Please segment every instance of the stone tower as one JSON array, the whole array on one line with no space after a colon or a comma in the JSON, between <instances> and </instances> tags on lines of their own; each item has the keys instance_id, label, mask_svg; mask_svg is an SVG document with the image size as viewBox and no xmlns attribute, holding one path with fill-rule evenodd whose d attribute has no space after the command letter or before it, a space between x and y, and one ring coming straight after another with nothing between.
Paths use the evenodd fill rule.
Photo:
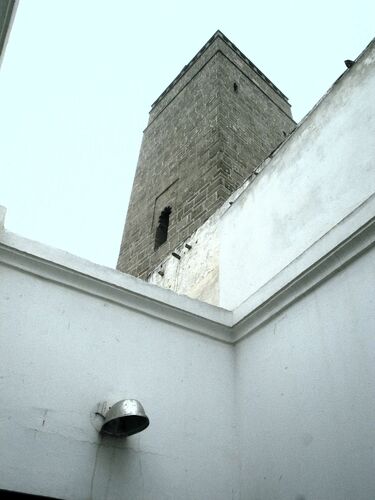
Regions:
<instances>
[{"instance_id":1,"label":"stone tower","mask_svg":"<svg viewBox=\"0 0 375 500\"><path fill-rule=\"evenodd\" d=\"M231 42L218 30L153 104L143 138L122 240L117 269L139 277L144 278L181 242L194 232L283 140L295 127L286 96Z\"/></svg>"}]
</instances>

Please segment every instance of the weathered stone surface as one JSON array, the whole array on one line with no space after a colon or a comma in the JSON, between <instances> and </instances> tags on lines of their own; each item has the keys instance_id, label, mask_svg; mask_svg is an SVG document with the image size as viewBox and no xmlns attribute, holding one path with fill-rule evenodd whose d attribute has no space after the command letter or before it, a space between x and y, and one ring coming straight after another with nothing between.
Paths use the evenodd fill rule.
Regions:
<instances>
[{"instance_id":1,"label":"weathered stone surface","mask_svg":"<svg viewBox=\"0 0 375 500\"><path fill-rule=\"evenodd\" d=\"M5 49L10 32L13 20L17 7L18 3L14 0L1 0L0 3L0 66L4 56Z\"/></svg>"},{"instance_id":2,"label":"weathered stone surface","mask_svg":"<svg viewBox=\"0 0 375 500\"><path fill-rule=\"evenodd\" d=\"M149 122L144 134L123 236L117 269L144 278L175 248L205 222L208 218L294 128L287 99L221 32L217 32L152 106ZM160 214L167 205L172 208L169 225L167 241L155 250L155 235Z\"/></svg>"}]
</instances>

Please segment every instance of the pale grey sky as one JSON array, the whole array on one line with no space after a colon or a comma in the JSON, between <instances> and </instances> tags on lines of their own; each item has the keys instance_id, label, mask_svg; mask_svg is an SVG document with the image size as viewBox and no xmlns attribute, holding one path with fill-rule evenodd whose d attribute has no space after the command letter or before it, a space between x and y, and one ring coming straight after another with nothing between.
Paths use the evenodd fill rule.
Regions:
<instances>
[{"instance_id":1,"label":"pale grey sky","mask_svg":"<svg viewBox=\"0 0 375 500\"><path fill-rule=\"evenodd\" d=\"M299 121L345 69L343 59L355 59L374 36L375 3L371 0L310 1L196 1L182 2L167 0L129 2L125 0L20 0L0 74L0 203L8 208L6 223L7 229L105 265L115 267L140 144L151 104L218 28L224 32L289 98L295 120Z\"/></svg>"}]
</instances>

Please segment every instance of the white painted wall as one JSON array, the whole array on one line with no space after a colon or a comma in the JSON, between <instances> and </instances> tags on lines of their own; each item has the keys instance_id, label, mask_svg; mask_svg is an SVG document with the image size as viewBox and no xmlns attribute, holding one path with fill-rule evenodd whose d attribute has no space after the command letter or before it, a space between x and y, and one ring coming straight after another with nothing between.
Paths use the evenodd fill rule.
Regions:
<instances>
[{"instance_id":1,"label":"white painted wall","mask_svg":"<svg viewBox=\"0 0 375 500\"><path fill-rule=\"evenodd\" d=\"M231 312L185 298L135 279L2 232L0 238L0 488L67 499L195 500L199 499L364 500L375 497L374 465L375 323L375 222L363 224L369 209L366 204L350 227L361 227L331 253L328 235L321 240L327 256L294 280L301 263L293 262L283 275L288 282L274 278L267 293L262 288L242 306ZM146 431L126 439L100 438L91 422L98 401L115 401L125 397L136 398L143 403L152 423Z\"/></svg>"},{"instance_id":2,"label":"white painted wall","mask_svg":"<svg viewBox=\"0 0 375 500\"><path fill-rule=\"evenodd\" d=\"M69 279L72 274L82 282L82 289L58 282L54 275L40 277L41 269L60 265L43 262L38 257L18 255L6 259L0 267L0 401L0 488L20 491L66 499L150 499L191 499L203 498L221 499L236 498L238 486L238 465L233 440L234 397L233 390L233 349L228 344L194 332L176 323L171 314L168 320L153 317L147 312L122 305L98 296L101 289L106 290L111 284L97 282L88 290L89 278L62 267L60 272ZM128 397L140 399L151 421L149 428L140 434L124 439L100 438L90 421L90 414L98 402L108 399L114 401ZM141 284L148 289L150 297L159 295L158 288ZM111 271L132 285L136 280ZM193 315L190 311L187 316L193 326ZM146 298L139 295L140 306ZM87 263L81 267L86 270L91 266ZM120 295L126 291L116 288Z\"/></svg>"},{"instance_id":3,"label":"white painted wall","mask_svg":"<svg viewBox=\"0 0 375 500\"><path fill-rule=\"evenodd\" d=\"M194 252L176 262L170 256L162 265L165 277L158 275L159 267L149 280L179 293L189 295L229 309L236 308L348 216L375 192L375 42L371 43L353 67L338 80L311 113L297 128L288 140L259 169L259 175L249 181L222 206L187 242L193 242ZM207 271L216 279L212 282L206 282ZM201 276L192 273L192 269L201 270Z\"/></svg>"},{"instance_id":4,"label":"white painted wall","mask_svg":"<svg viewBox=\"0 0 375 500\"><path fill-rule=\"evenodd\" d=\"M178 259L172 255L162 262L150 276L148 282L177 292L180 294L212 304L217 305L220 301L219 272L219 249L218 222L221 212L219 211L197 230L192 237L183 242L180 246L175 249L175 253L181 257Z\"/></svg>"},{"instance_id":5,"label":"white painted wall","mask_svg":"<svg viewBox=\"0 0 375 500\"><path fill-rule=\"evenodd\" d=\"M367 500L375 498L375 429L374 425L375 405L375 299L374 291L375 275L375 248L370 251L293 304L272 320L236 345L236 393L241 471L241 500L255 499L302 500Z\"/></svg>"},{"instance_id":6,"label":"white painted wall","mask_svg":"<svg viewBox=\"0 0 375 500\"><path fill-rule=\"evenodd\" d=\"M220 305L230 309L240 304L308 248L375 192L375 46L374 42L371 48L336 84L269 162L257 178L224 215L220 224Z\"/></svg>"}]
</instances>

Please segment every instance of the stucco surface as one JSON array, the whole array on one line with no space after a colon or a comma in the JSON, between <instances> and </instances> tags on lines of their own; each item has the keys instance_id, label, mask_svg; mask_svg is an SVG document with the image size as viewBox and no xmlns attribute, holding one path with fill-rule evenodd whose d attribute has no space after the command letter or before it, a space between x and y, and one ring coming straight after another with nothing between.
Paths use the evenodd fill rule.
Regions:
<instances>
[{"instance_id":1,"label":"stucco surface","mask_svg":"<svg viewBox=\"0 0 375 500\"><path fill-rule=\"evenodd\" d=\"M373 249L290 307L256 332L236 345L236 397L238 416L238 429L241 466L241 499L280 499L307 500L340 499L367 500L375 497L374 456L375 431L373 427L375 375L375 301L373 290L375 275L375 250Z\"/></svg>"},{"instance_id":2,"label":"stucco surface","mask_svg":"<svg viewBox=\"0 0 375 500\"><path fill-rule=\"evenodd\" d=\"M0 232L0 401L0 488L67 499L243 499L254 498L358 500L375 497L372 415L375 409L372 395L375 387L374 348L375 305L372 290L375 277L375 224L368 218L372 203L356 212L358 230L349 239L340 225L334 239L344 239L332 252L325 242L327 255L313 271L306 270L298 279L298 294L290 268L287 285L274 279L272 297L260 294L257 302L250 302L231 312L180 296L141 281L11 235ZM141 400L150 418L150 427L142 433L125 439L101 438L93 424L98 401L115 401L127 397Z\"/></svg>"},{"instance_id":3,"label":"stucco surface","mask_svg":"<svg viewBox=\"0 0 375 500\"><path fill-rule=\"evenodd\" d=\"M372 49L337 82L326 97L268 163L254 182L224 215L220 224L220 305L232 309L263 285L375 192L375 101L374 97L375 79L375 43Z\"/></svg>"},{"instance_id":4,"label":"stucco surface","mask_svg":"<svg viewBox=\"0 0 375 500\"><path fill-rule=\"evenodd\" d=\"M219 276L219 244L217 218L210 218L210 219L198 229L192 238L189 238L176 248L175 252L180 258L172 256L163 261L149 277L148 282L171 290L176 291L180 294L195 298L211 304L218 304L220 299Z\"/></svg>"},{"instance_id":5,"label":"stucco surface","mask_svg":"<svg viewBox=\"0 0 375 500\"><path fill-rule=\"evenodd\" d=\"M222 402L233 406L233 354L231 346L194 333L170 323L73 289L7 266L0 266L0 309L1 332L0 341L1 363L0 391L2 404L0 410L0 487L66 499L165 499L169 498L198 499L204 491L208 498L230 499L237 483L236 455L233 451L233 415ZM139 399L143 403L151 422L150 427L141 434L124 439L101 438L91 423L91 415L97 403L104 400L116 401L127 397Z\"/></svg>"}]
</instances>

